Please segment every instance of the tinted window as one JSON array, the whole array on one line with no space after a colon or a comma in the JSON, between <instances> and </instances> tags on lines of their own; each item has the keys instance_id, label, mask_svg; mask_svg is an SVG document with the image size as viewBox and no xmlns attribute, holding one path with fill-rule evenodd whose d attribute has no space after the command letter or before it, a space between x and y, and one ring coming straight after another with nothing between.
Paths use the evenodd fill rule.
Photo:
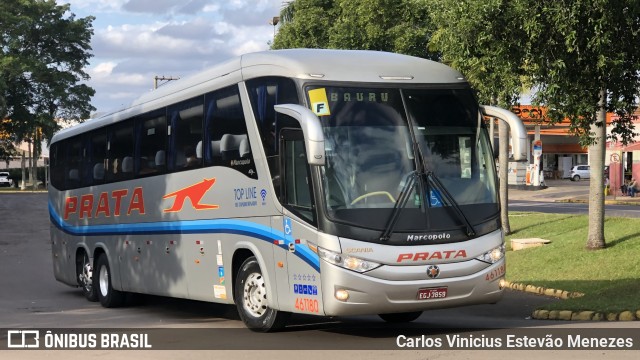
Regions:
<instances>
[{"instance_id":1,"label":"tinted window","mask_svg":"<svg viewBox=\"0 0 640 360\"><path fill-rule=\"evenodd\" d=\"M313 200L311 189L311 183L309 167L307 160L304 142L301 131L292 130L291 132L287 131L283 141L283 163L284 183L285 187L283 197L283 204L290 210L303 218L310 223L315 224L315 218Z\"/></svg>"},{"instance_id":2,"label":"tinted window","mask_svg":"<svg viewBox=\"0 0 640 360\"><path fill-rule=\"evenodd\" d=\"M237 85L229 87L206 95L206 98L205 143L203 149L203 155L207 165L217 165L229 167L242 173L251 178L257 179L257 174L251 151L244 115Z\"/></svg>"},{"instance_id":3,"label":"tinted window","mask_svg":"<svg viewBox=\"0 0 640 360\"><path fill-rule=\"evenodd\" d=\"M66 142L59 142L51 145L49 154L50 158L51 180L51 184L56 188L61 190L64 189L65 174L64 173L64 161L65 157L64 154L65 146Z\"/></svg>"},{"instance_id":4,"label":"tinted window","mask_svg":"<svg viewBox=\"0 0 640 360\"><path fill-rule=\"evenodd\" d=\"M164 173L166 168L166 139L167 129L166 118L163 111L152 113L139 118L137 125L137 142L137 162L136 172L139 177L149 176Z\"/></svg>"},{"instance_id":5,"label":"tinted window","mask_svg":"<svg viewBox=\"0 0 640 360\"><path fill-rule=\"evenodd\" d=\"M170 140L171 146L168 161L168 166L170 171L179 171L201 167L203 162L202 156L198 156L197 149L202 147L203 100L201 96L184 102L169 108L170 123L171 127Z\"/></svg>"},{"instance_id":6,"label":"tinted window","mask_svg":"<svg viewBox=\"0 0 640 360\"><path fill-rule=\"evenodd\" d=\"M102 129L90 134L88 143L87 144L87 156L85 157L84 184L86 186L98 184L102 184L105 180L107 152L107 137L105 129Z\"/></svg>"},{"instance_id":7,"label":"tinted window","mask_svg":"<svg viewBox=\"0 0 640 360\"><path fill-rule=\"evenodd\" d=\"M107 161L107 170L106 177L107 181L118 181L132 179L134 174L134 151L133 122L129 121L113 127L109 131L109 141L108 145L109 153L109 157Z\"/></svg>"},{"instance_id":8,"label":"tinted window","mask_svg":"<svg viewBox=\"0 0 640 360\"><path fill-rule=\"evenodd\" d=\"M84 149L80 136L69 140L67 147L65 175L66 180L65 183L65 189L81 187L80 186L82 182L83 169L82 167L84 154Z\"/></svg>"}]
</instances>

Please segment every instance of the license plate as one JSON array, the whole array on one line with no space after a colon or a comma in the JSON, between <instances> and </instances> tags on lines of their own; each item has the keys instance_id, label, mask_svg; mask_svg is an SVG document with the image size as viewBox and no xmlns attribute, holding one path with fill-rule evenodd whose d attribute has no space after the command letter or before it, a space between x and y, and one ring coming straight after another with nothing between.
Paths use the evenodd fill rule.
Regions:
<instances>
[{"instance_id":1,"label":"license plate","mask_svg":"<svg viewBox=\"0 0 640 360\"><path fill-rule=\"evenodd\" d=\"M446 287L440 287L438 288L423 288L418 290L417 297L418 300L424 300L447 298L448 288Z\"/></svg>"}]
</instances>

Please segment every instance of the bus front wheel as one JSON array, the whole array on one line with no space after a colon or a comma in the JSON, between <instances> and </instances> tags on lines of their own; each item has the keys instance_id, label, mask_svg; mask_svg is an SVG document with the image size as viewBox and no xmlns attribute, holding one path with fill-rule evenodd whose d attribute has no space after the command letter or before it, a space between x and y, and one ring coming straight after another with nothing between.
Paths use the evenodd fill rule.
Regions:
<instances>
[{"instance_id":1,"label":"bus front wheel","mask_svg":"<svg viewBox=\"0 0 640 360\"><path fill-rule=\"evenodd\" d=\"M377 315L385 321L391 323L398 323L411 322L417 319L423 313L420 311L416 312L395 313L381 314Z\"/></svg>"},{"instance_id":2,"label":"bus front wheel","mask_svg":"<svg viewBox=\"0 0 640 360\"><path fill-rule=\"evenodd\" d=\"M93 286L96 290L101 305L107 308L117 307L122 305L125 293L113 289L111 275L110 266L106 254L102 254L98 256L94 270L93 281Z\"/></svg>"},{"instance_id":3,"label":"bus front wheel","mask_svg":"<svg viewBox=\"0 0 640 360\"><path fill-rule=\"evenodd\" d=\"M276 331L284 327L289 317L290 313L279 311L268 306L268 300L267 287L256 257L250 257L243 262L236 277L234 295L236 304L240 317L248 328L253 331L262 332Z\"/></svg>"}]
</instances>

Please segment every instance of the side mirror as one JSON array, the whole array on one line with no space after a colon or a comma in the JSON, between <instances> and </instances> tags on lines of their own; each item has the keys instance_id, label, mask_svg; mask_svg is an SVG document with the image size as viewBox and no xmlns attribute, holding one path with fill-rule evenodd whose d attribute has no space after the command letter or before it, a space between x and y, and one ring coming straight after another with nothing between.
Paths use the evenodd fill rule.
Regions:
<instances>
[{"instance_id":1,"label":"side mirror","mask_svg":"<svg viewBox=\"0 0 640 360\"><path fill-rule=\"evenodd\" d=\"M320 166L325 165L326 154L325 156L325 147L324 134L318 117L310 110L300 105L292 104L274 105L275 111L289 116L295 119L300 123L305 141L305 145L307 154L307 158L309 165L318 165Z\"/></svg>"},{"instance_id":2,"label":"side mirror","mask_svg":"<svg viewBox=\"0 0 640 360\"><path fill-rule=\"evenodd\" d=\"M515 161L522 162L527 161L527 151L528 147L527 142L527 132L520 118L511 112L502 108L491 106L480 106L482 113L487 116L495 117L508 123L511 132L513 160Z\"/></svg>"}]
</instances>

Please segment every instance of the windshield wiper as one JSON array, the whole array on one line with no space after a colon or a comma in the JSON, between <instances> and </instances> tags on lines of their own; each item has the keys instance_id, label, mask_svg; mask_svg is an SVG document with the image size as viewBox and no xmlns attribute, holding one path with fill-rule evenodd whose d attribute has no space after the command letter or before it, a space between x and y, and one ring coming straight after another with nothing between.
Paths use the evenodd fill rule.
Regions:
<instances>
[{"instance_id":1,"label":"windshield wiper","mask_svg":"<svg viewBox=\"0 0 640 360\"><path fill-rule=\"evenodd\" d=\"M409 198L416 180L419 176L417 171L413 171L408 175L407 179L393 208L386 225L384 230L380 237L380 241L388 241L397 222L400 212L400 210L404 208Z\"/></svg>"},{"instance_id":2,"label":"windshield wiper","mask_svg":"<svg viewBox=\"0 0 640 360\"><path fill-rule=\"evenodd\" d=\"M435 174L433 171L428 171L426 174L427 182L430 178L431 181L435 186L444 196L446 200L453 208L459 219L463 221L466 226L466 233L468 237L476 236L476 232L473 226L465 215L461 209L459 205L449 191Z\"/></svg>"}]
</instances>

